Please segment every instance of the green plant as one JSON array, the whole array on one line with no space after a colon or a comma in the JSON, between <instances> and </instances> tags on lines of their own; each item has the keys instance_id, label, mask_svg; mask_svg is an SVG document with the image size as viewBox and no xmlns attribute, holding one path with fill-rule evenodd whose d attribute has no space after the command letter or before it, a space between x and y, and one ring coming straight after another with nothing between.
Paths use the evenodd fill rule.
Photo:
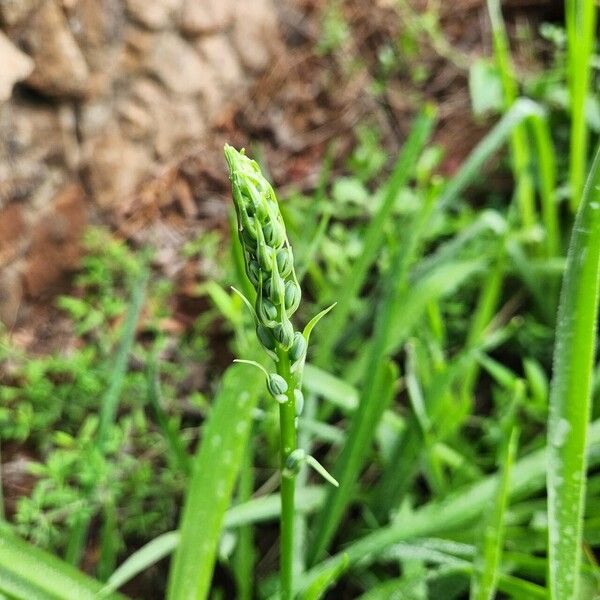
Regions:
<instances>
[{"instance_id":1,"label":"green plant","mask_svg":"<svg viewBox=\"0 0 600 600\"><path fill-rule=\"evenodd\" d=\"M85 234L86 254L72 295L59 298L58 305L70 319L79 341L62 353L34 357L7 347L2 348L2 384L0 388L0 437L5 444L25 443L31 453L24 468L27 475L32 478L31 491L16 499L13 518L16 533L77 565L87 545L85 536L91 522L104 521L98 575L107 578L120 552L140 533L154 535L172 526L177 496L183 485L185 470L177 468L166 469L167 462L163 460L163 436L145 416L146 377L142 370L131 369L130 356L145 362L147 350L134 339L140 310L145 307L146 328L157 331L158 320L167 315L164 308L165 282L159 280L145 298L147 274L145 255L136 255L122 242L115 240L106 230L94 229ZM183 344L174 362L162 361L163 379L168 389L182 378L182 367L177 364L189 352L195 360L199 355ZM117 399L120 406L119 420L105 413L102 449L98 443L101 406L114 411ZM161 422L171 430L176 423L163 409ZM128 307L129 282L132 278L135 283L134 303ZM130 316L125 337L119 324L127 311ZM161 343L159 335L154 350L160 351ZM113 356L115 347L119 347L118 360Z\"/></svg>"},{"instance_id":2,"label":"green plant","mask_svg":"<svg viewBox=\"0 0 600 600\"><path fill-rule=\"evenodd\" d=\"M557 600L563 598L575 598L579 595L583 509L586 480L586 453L590 412L590 399L598 307L600 267L600 149L592 166L575 222L568 255L559 308L554 356L554 370L550 393L550 409L548 425L548 495L549 571L550 598Z\"/></svg>"},{"instance_id":3,"label":"green plant","mask_svg":"<svg viewBox=\"0 0 600 600\"><path fill-rule=\"evenodd\" d=\"M322 311L309 322L302 333L294 331L290 318L299 307L301 292L295 272L293 256L274 191L262 174L258 164L226 144L225 153L229 169L233 198L237 216L239 240L242 246L246 275L254 287L256 298L254 307L243 295L242 297L254 316L257 339L276 364L276 373L270 373L256 361L239 360L255 366L265 373L268 392L279 403L280 429L281 541L280 592L283 599L291 600L293 587L294 509L295 483L296 476L303 462L311 466L332 483L337 484L314 458L297 447L296 418L303 410L302 376L310 334L314 326L333 306Z\"/></svg>"},{"instance_id":4,"label":"green plant","mask_svg":"<svg viewBox=\"0 0 600 600\"><path fill-rule=\"evenodd\" d=\"M564 41L560 26L547 32L557 45L545 74L515 73L498 2L490 0L496 62L478 62L471 70L474 106L482 114L505 113L452 175L445 158L453 149L431 144L438 111L425 104L396 159L387 147L389 136L379 134L372 116L356 128L355 150L333 142L325 152L320 173L279 202L254 161L226 147L234 200L228 242L218 229L184 245L183 258L201 261L203 277L196 290L202 314L182 335L162 328L180 317L169 310L181 297L157 271L147 269L147 257L98 229L88 234L88 250L73 293L60 301L76 337L67 350L35 358L14 349L8 335L0 345L0 430L5 491L0 558L0 593L23 600L113 596L121 586L142 597L151 588L172 600L217 598L315 600L324 596L373 600L396 597L481 599L502 595L516 599L595 597L600 589L595 555L600 544L600 423L595 403L600 393L600 370L593 359L598 279L598 162L596 158L565 261L563 244L573 225L559 204L566 194L569 136ZM403 2L401 42L369 36L372 66L382 102L386 86L404 68L419 81L425 64L416 64L422 40L465 70L469 62L443 38L440 3L433 1L422 14ZM351 6L333 1L330 53L342 47L351 63ZM496 185L494 158L512 152L515 190ZM16 533L95 572L100 582L15 537ZM23 468L22 451L27 452L27 487L14 503L15 469ZM308 340L313 315L336 299L338 306ZM567 265L558 329L555 320L559 281ZM537 102L516 97L519 86ZM291 322L308 324L302 336ZM164 558L172 555L167 582ZM555 370L550 385L555 332ZM593 129L593 110L585 124Z\"/></svg>"}]
</instances>

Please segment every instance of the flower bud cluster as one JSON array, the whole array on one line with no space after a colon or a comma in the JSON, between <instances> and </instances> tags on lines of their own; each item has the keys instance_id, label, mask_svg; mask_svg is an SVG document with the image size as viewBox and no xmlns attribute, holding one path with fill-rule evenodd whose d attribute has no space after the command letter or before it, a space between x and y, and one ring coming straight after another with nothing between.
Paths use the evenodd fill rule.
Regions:
<instances>
[{"instance_id":1,"label":"flower bud cluster","mask_svg":"<svg viewBox=\"0 0 600 600\"><path fill-rule=\"evenodd\" d=\"M273 189L261 172L257 163L227 144L225 153L229 168L234 203L237 215L239 236L244 253L246 273L257 293L255 308L257 319L256 334L262 345L268 350L274 351L278 344L295 356L306 352L306 344L301 334L294 331L290 318L300 303L301 293L294 269L292 250L287 239L285 227Z\"/></svg>"}]
</instances>

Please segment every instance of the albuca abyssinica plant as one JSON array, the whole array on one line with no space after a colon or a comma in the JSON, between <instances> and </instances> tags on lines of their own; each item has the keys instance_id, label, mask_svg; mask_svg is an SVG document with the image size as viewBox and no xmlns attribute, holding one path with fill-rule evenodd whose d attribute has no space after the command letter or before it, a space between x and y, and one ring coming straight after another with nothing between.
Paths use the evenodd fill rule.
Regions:
<instances>
[{"instance_id":1,"label":"albuca abyssinica plant","mask_svg":"<svg viewBox=\"0 0 600 600\"><path fill-rule=\"evenodd\" d=\"M266 385L270 395L279 403L281 443L281 489L280 591L282 599L292 598L293 530L295 478L302 464L306 463L335 485L335 481L316 460L297 447L296 419L303 409L302 375L310 333L315 325L332 307L321 312L308 323L303 332L295 331L291 319L301 301L301 290L295 273L293 254L274 190L262 173L258 164L246 156L243 150L239 152L231 146L225 145L225 154L228 165L238 225L238 232L243 251L246 274L256 292L255 306L238 291L253 314L258 341L275 362L276 372L269 372L256 361L239 360L262 369L266 376Z\"/></svg>"}]
</instances>

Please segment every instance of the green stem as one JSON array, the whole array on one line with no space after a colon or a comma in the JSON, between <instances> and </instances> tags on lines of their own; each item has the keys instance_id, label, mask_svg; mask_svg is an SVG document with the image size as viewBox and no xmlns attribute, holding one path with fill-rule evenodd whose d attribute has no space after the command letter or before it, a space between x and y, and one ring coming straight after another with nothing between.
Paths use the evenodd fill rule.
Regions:
<instances>
[{"instance_id":1,"label":"green stem","mask_svg":"<svg viewBox=\"0 0 600 600\"><path fill-rule=\"evenodd\" d=\"M285 468L289 455L296 449L297 439L295 420L296 412L294 392L295 386L295 379L290 370L290 360L287 352L279 346L278 353L277 372L288 383L287 401L280 404L280 425L281 445L280 458L281 480L280 554L280 576L281 596L282 600L293 600L293 561L294 533L295 473Z\"/></svg>"}]
</instances>

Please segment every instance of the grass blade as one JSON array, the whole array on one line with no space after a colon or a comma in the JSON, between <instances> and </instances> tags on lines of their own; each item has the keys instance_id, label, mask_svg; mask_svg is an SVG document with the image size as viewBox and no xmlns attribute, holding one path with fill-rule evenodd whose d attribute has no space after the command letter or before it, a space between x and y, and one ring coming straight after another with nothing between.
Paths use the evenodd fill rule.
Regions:
<instances>
[{"instance_id":1,"label":"grass blade","mask_svg":"<svg viewBox=\"0 0 600 600\"><path fill-rule=\"evenodd\" d=\"M314 526L316 533L311 555L313 560L317 560L323 555L332 539L346 509L352 498L353 489L366 459L365 449L369 448L374 437L377 427L392 396L396 369L393 363L386 364L391 354L389 348L400 299L407 286L409 268L423 238L427 224L435 206L434 198L430 198L422 206L419 212L412 220L409 232L393 251L392 262L386 277L386 283L376 319L373 340L363 355L366 359L365 368L358 371L365 374L361 389L361 400L351 422L346 443L337 461L334 474L340 486L331 490L323 509L319 514Z\"/></svg>"},{"instance_id":2,"label":"grass blade","mask_svg":"<svg viewBox=\"0 0 600 600\"><path fill-rule=\"evenodd\" d=\"M176 531L171 531L160 535L146 544L126 559L113 573L108 579L106 584L99 594L99 598L105 598L120 587L148 568L173 552L179 541L179 533Z\"/></svg>"},{"instance_id":3,"label":"grass blade","mask_svg":"<svg viewBox=\"0 0 600 600\"><path fill-rule=\"evenodd\" d=\"M119 345L116 352L114 365L109 386L102 400L98 433L98 444L101 449L105 442L110 428L114 422L120 396L127 370L129 355L134 344L136 328L143 306L146 288L149 276L149 268L145 263L134 285L129 308L123 328Z\"/></svg>"},{"instance_id":4,"label":"grass blade","mask_svg":"<svg viewBox=\"0 0 600 600\"><path fill-rule=\"evenodd\" d=\"M532 177L529 170L530 154L529 142L525 123L517 125L512 132L510 142L514 176L516 183L515 195L521 218L522 225L526 228L530 228L536 224L534 188ZM517 99L518 87L510 54L509 43L500 5L500 0L487 0L487 5L492 31L493 44L496 62L502 83L505 110L509 108Z\"/></svg>"},{"instance_id":5,"label":"grass blade","mask_svg":"<svg viewBox=\"0 0 600 600\"><path fill-rule=\"evenodd\" d=\"M517 450L518 430L513 426L510 432L503 461L502 472L498 487L496 499L493 510L483 536L482 569L475 569L473 573L470 600L494 600L498 581L504 535L504 518L507 506L511 472ZM524 389L522 383L518 386L520 391L515 390L515 394L523 395Z\"/></svg>"},{"instance_id":6,"label":"grass blade","mask_svg":"<svg viewBox=\"0 0 600 600\"><path fill-rule=\"evenodd\" d=\"M511 108L474 149L456 174L447 185L438 203L438 211L446 209L455 202L464 189L481 174L484 164L504 143L514 130L525 120L535 116L543 116L544 112L541 106L527 98L518 98Z\"/></svg>"},{"instance_id":7,"label":"grass blade","mask_svg":"<svg viewBox=\"0 0 600 600\"><path fill-rule=\"evenodd\" d=\"M346 568L346 561L342 560L339 564L333 565L330 569L323 571L317 579L300 595L299 600L320 600L330 586L334 584L338 577L343 573Z\"/></svg>"},{"instance_id":8,"label":"grass blade","mask_svg":"<svg viewBox=\"0 0 600 600\"><path fill-rule=\"evenodd\" d=\"M530 122L533 132L538 165L542 221L544 225L546 257L551 258L561 256L561 244L556 201L556 162L547 115L535 115L531 117Z\"/></svg>"},{"instance_id":9,"label":"grass blade","mask_svg":"<svg viewBox=\"0 0 600 600\"><path fill-rule=\"evenodd\" d=\"M376 428L391 397L390 392L394 377L385 359L389 354L385 351L389 341L390 326L393 320L397 296L404 287L409 262L419 239L423 224L427 221L431 208L431 204L424 207L412 232L403 244L399 244L396 250L384 295L381 302L375 326L374 339L368 353L364 380L361 393L361 400L351 422L346 443L336 465L335 476L339 483L339 487L331 489L327 501L314 526L316 534L311 554L314 561L324 553L332 538L346 508L351 499L352 489L366 457L364 449L369 447L375 433Z\"/></svg>"},{"instance_id":10,"label":"grass blade","mask_svg":"<svg viewBox=\"0 0 600 600\"><path fill-rule=\"evenodd\" d=\"M481 290L468 331L466 341L466 347L471 350L478 344L496 313L504 282L506 263L503 248L498 250L495 263L486 274L481 286ZM474 392L479 374L479 366L474 360L465 374L460 393L461 409L466 417L474 403Z\"/></svg>"},{"instance_id":11,"label":"grass blade","mask_svg":"<svg viewBox=\"0 0 600 600\"><path fill-rule=\"evenodd\" d=\"M549 579L551 599L578 598L579 574L581 559L582 525L586 476L586 461L585 456L590 414L591 385L597 320L600 262L600 149L594 161L574 224L560 299L554 355L553 377L550 394L550 409L548 425L548 510L549 532Z\"/></svg>"},{"instance_id":12,"label":"grass blade","mask_svg":"<svg viewBox=\"0 0 600 600\"><path fill-rule=\"evenodd\" d=\"M259 370L250 370L234 365L226 371L207 423L202 440L194 461L193 473L185 500L180 527L181 539L170 570L167 596L168 600L201 600L207 597L225 513L230 501L240 466L242 453L246 447L252 419L252 413L264 383L263 377Z\"/></svg>"},{"instance_id":13,"label":"grass blade","mask_svg":"<svg viewBox=\"0 0 600 600\"><path fill-rule=\"evenodd\" d=\"M358 600L401 600L414 597L410 595L421 582L403 577L387 581L372 589L358 598ZM506 594L511 598L522 600L547 599L546 590L540 586L507 574L499 574L498 589ZM426 583L433 583L453 572L463 572L465 575L472 571L472 566L464 561L460 564L442 564L438 569L428 569L426 576Z\"/></svg>"},{"instance_id":14,"label":"grass blade","mask_svg":"<svg viewBox=\"0 0 600 600\"><path fill-rule=\"evenodd\" d=\"M146 257L133 287L129 309L126 316L118 347L116 351L114 363L108 387L101 401L97 442L98 448L103 452L107 437L114 422L122 389L127 371L129 356L135 340L136 329L144 303L146 289L150 273ZM92 515L88 513L83 513L71 529L65 557L68 562L74 565L79 564L85 548Z\"/></svg>"},{"instance_id":15,"label":"grass blade","mask_svg":"<svg viewBox=\"0 0 600 600\"><path fill-rule=\"evenodd\" d=\"M412 281L410 287L401 298L396 299L393 313L394 317L391 321L390 326L391 332L388 337L387 352L393 354L400 349L415 326L425 313L428 303L450 295L458 289L475 274L479 273L487 266L484 260L478 259L472 259L452 262L442 265L426 274L419 281Z\"/></svg>"},{"instance_id":16,"label":"grass blade","mask_svg":"<svg viewBox=\"0 0 600 600\"><path fill-rule=\"evenodd\" d=\"M317 560L326 550L352 497L354 485L364 463L378 423L393 394L393 387L398 375L397 367L391 363L383 363L371 365L372 369L368 384L365 388L363 398L353 416L347 440L342 452L336 463L334 474L339 483L339 487L331 488L324 505L318 516L314 525L316 536L310 552L311 562Z\"/></svg>"},{"instance_id":17,"label":"grass blade","mask_svg":"<svg viewBox=\"0 0 600 600\"><path fill-rule=\"evenodd\" d=\"M305 366L303 384L308 391L322 396L337 407L346 412L350 412L356 410L359 404L359 394L356 388L344 380L333 375L329 372L319 368L308 362Z\"/></svg>"},{"instance_id":18,"label":"grass blade","mask_svg":"<svg viewBox=\"0 0 600 600\"><path fill-rule=\"evenodd\" d=\"M253 530L249 525L244 525L238 529L238 539L232 563L237 585L237 599L242 600L251 600L254 583L254 571L256 559ZM251 432L249 437L246 450L243 454L237 499L240 504L250 500L254 487L254 438Z\"/></svg>"},{"instance_id":19,"label":"grass blade","mask_svg":"<svg viewBox=\"0 0 600 600\"><path fill-rule=\"evenodd\" d=\"M151 566L175 551L179 543L180 536L178 531L172 531L161 534L146 544L127 558L113 573L102 590L102 598L114 591ZM277 519L280 514L280 497L278 493L256 498L230 508L225 514L223 528L236 528ZM321 506L325 497L325 489L320 486L309 486L297 490L296 500L298 504L297 513L304 515L313 512Z\"/></svg>"},{"instance_id":20,"label":"grass blade","mask_svg":"<svg viewBox=\"0 0 600 600\"><path fill-rule=\"evenodd\" d=\"M382 519L387 519L391 511L399 505L402 499L417 475L420 463L420 458L426 447L416 415L412 412L406 420L406 426L400 433L393 447L389 464L372 494L375 512ZM442 372L436 375L431 386L431 392L426 399L428 414L433 418L434 422L438 421L443 408L446 404L444 400L459 376L463 376L466 368L472 360L469 352L455 358L451 364Z\"/></svg>"},{"instance_id":21,"label":"grass blade","mask_svg":"<svg viewBox=\"0 0 600 600\"><path fill-rule=\"evenodd\" d=\"M415 164L430 134L434 124L434 116L432 108L427 108L418 116L386 186L386 190L378 211L373 217L364 236L363 249L352 269L352 277L345 281L343 289L335 291L333 298L338 301L336 309L322 329L316 353L315 363L319 365L329 365L331 354L341 331L342 331L356 299L360 292L369 270L376 258L383 241L382 230L390 215L399 192L407 183L413 172Z\"/></svg>"},{"instance_id":22,"label":"grass blade","mask_svg":"<svg viewBox=\"0 0 600 600\"><path fill-rule=\"evenodd\" d=\"M569 178L571 191L571 206L574 212L579 204L584 181L587 161L588 135L586 120L586 102L589 89L592 55L594 48L596 25L596 0L566 0L565 15L567 34L568 60L568 67L567 71L570 95L571 122Z\"/></svg>"},{"instance_id":23,"label":"grass blade","mask_svg":"<svg viewBox=\"0 0 600 600\"><path fill-rule=\"evenodd\" d=\"M31 545L3 529L0 542L0 593L7 595L15 600L94 600L102 587L101 583L89 577L67 563ZM106 595L107 598L125 598L119 594Z\"/></svg>"},{"instance_id":24,"label":"grass blade","mask_svg":"<svg viewBox=\"0 0 600 600\"><path fill-rule=\"evenodd\" d=\"M276 493L266 496L253 499L241 505L234 506L228 510L225 516L224 526L228 528L233 528L242 526L248 524L273 520L278 518L280 514L280 495ZM307 514L316 511L322 504L325 497L325 486L309 486L298 490L296 497L296 511Z\"/></svg>"},{"instance_id":25,"label":"grass blade","mask_svg":"<svg viewBox=\"0 0 600 600\"><path fill-rule=\"evenodd\" d=\"M172 463L188 478L191 471L191 462L179 431L173 426L161 404L161 396L158 357L155 351L149 358L147 366L147 390L149 405L155 420L161 432L165 439Z\"/></svg>"},{"instance_id":26,"label":"grass blade","mask_svg":"<svg viewBox=\"0 0 600 600\"><path fill-rule=\"evenodd\" d=\"M410 515L410 518L398 520L391 524L361 538L346 547L343 552L330 557L304 574L299 583L300 589L308 587L314 579L318 577L322 571L347 560L350 567L360 561L362 567L373 561L384 550L401 541L427 536L434 536L450 530L457 530L481 517L492 502L498 486L498 476L494 475L487 477L452 494L443 500L431 502ZM539 492L544 487L547 469L547 453L542 449L531 453L518 461L513 468L509 497L525 497ZM589 467L600 464L600 419L591 424L589 434Z\"/></svg>"}]
</instances>

